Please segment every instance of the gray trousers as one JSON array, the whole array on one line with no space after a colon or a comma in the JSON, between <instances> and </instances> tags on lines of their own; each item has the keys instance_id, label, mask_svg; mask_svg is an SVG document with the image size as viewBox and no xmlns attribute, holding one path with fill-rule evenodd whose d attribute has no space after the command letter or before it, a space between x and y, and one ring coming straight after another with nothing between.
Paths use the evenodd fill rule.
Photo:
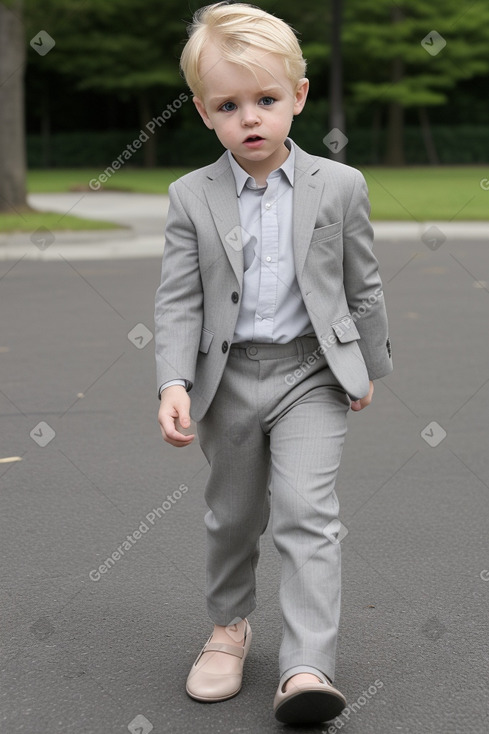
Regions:
<instances>
[{"instance_id":1,"label":"gray trousers","mask_svg":"<svg viewBox=\"0 0 489 734\"><path fill-rule=\"evenodd\" d=\"M315 336L298 338L287 344L257 344L233 345L216 395L207 413L197 427L201 447L210 466L210 475L204 493L209 511L204 515L207 532L206 589L208 614L215 624L227 625L250 614L256 606L255 574L259 556L259 541L270 520L273 541L281 557L280 602L283 620L283 634L279 656L279 672L281 683L296 672L322 673L334 680L337 635L340 614L341 558L338 537L338 502L335 483L345 437L350 400L332 374Z\"/></svg>"}]
</instances>

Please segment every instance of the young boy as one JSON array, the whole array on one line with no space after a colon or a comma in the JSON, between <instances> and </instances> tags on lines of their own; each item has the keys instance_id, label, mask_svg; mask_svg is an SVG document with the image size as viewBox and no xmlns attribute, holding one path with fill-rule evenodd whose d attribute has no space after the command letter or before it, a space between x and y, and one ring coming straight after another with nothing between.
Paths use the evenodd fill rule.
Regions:
<instances>
[{"instance_id":1,"label":"young boy","mask_svg":"<svg viewBox=\"0 0 489 734\"><path fill-rule=\"evenodd\" d=\"M200 117L227 150L217 162L180 178L171 185L161 284L156 294L155 333L160 425L164 439L176 448L189 445L195 436L182 433L195 419L202 449L211 467L205 492L207 541L206 589L208 614L216 626L189 673L186 692L197 701L221 701L236 695L241 688L243 665L252 640L248 616L256 606L255 579L260 537L271 518L271 532L282 561L280 597L284 628L279 657L279 685L274 702L275 717L285 723L313 723L335 718L345 706L345 698L333 684L340 605L340 557L338 507L335 485L349 410L360 411L372 401L373 381L392 371L385 307L377 261L373 254L366 183L358 170L303 152L288 136L293 117L303 110L308 91L305 64L296 36L287 24L253 5L218 3L197 11L180 63Z\"/></svg>"}]
</instances>

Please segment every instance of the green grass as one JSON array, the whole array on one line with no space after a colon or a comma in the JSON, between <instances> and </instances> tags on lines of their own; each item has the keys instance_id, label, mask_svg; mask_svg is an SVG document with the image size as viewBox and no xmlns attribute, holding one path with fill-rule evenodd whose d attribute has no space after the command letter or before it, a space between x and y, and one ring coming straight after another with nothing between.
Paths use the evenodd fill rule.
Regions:
<instances>
[{"instance_id":1,"label":"green grass","mask_svg":"<svg viewBox=\"0 0 489 734\"><path fill-rule=\"evenodd\" d=\"M376 168L366 167L362 169L367 181L372 207L372 220L440 221L465 221L472 220L485 221L489 220L489 191L483 190L480 185L481 180L489 181L489 166L462 166L458 167L411 167L402 169Z\"/></svg>"},{"instance_id":2,"label":"green grass","mask_svg":"<svg viewBox=\"0 0 489 734\"><path fill-rule=\"evenodd\" d=\"M160 168L156 169L122 169L114 173L107 182L102 185L100 190L116 190L158 194L167 193L170 183L190 170L190 168ZM52 170L31 170L28 174L28 189L30 193L46 193L76 191L92 191L89 185L90 181L96 179L103 173L102 169L54 169Z\"/></svg>"},{"instance_id":3,"label":"green grass","mask_svg":"<svg viewBox=\"0 0 489 734\"><path fill-rule=\"evenodd\" d=\"M450 167L411 167L400 169L369 167L362 168L368 183L372 209L372 220L432 221L437 220L465 221L470 220L489 221L489 191L482 190L480 180L489 179L489 166L454 166ZM106 189L162 194L167 193L169 184L190 169L186 168L161 169L123 169L115 173L105 185ZM91 190L88 185L91 179L96 179L102 172L97 169L49 170L32 170L28 176L28 187L30 192L58 192ZM88 228L87 220L83 220L81 227ZM68 223L65 217L63 224Z\"/></svg>"},{"instance_id":4,"label":"green grass","mask_svg":"<svg viewBox=\"0 0 489 734\"><path fill-rule=\"evenodd\" d=\"M0 233L32 232L41 227L44 227L52 231L68 230L73 231L111 229L120 228L120 225L108 222L88 219L84 219L69 215L64 216L58 213L42 212L30 209L22 209L19 214L0 213Z\"/></svg>"}]
</instances>

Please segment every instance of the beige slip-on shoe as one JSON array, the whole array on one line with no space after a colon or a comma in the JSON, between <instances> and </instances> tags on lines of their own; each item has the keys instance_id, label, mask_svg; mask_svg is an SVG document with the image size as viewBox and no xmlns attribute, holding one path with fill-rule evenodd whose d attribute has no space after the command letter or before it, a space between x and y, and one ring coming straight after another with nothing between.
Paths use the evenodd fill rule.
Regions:
<instances>
[{"instance_id":1,"label":"beige slip-on shoe","mask_svg":"<svg viewBox=\"0 0 489 734\"><path fill-rule=\"evenodd\" d=\"M251 644L252 635L251 628L247 619L245 619L246 624L244 634L244 640L242 645L232 645L224 643L212 643L212 634L194 662L186 682L186 690L189 696L201 702L216 702L228 699L236 695L241 690L244 663ZM210 651L225 653L234 657L232 672L218 673L207 670L211 656L201 657Z\"/></svg>"},{"instance_id":2,"label":"beige slip-on shoe","mask_svg":"<svg viewBox=\"0 0 489 734\"><path fill-rule=\"evenodd\" d=\"M346 705L346 700L339 690L327 681L323 682L318 679L317 683L291 685L286 692L282 690L285 684L276 691L273 705L275 717L282 723L293 724L301 724L318 723L332 719L339 715Z\"/></svg>"}]
</instances>

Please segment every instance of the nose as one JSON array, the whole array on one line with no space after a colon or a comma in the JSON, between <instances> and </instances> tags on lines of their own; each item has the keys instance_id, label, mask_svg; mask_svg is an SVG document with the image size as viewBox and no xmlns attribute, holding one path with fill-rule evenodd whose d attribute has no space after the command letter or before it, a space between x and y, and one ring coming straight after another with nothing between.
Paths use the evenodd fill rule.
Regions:
<instances>
[{"instance_id":1,"label":"nose","mask_svg":"<svg viewBox=\"0 0 489 734\"><path fill-rule=\"evenodd\" d=\"M243 126L250 127L254 126L260 122L260 119L255 105L248 105L242 109L242 116L241 121Z\"/></svg>"}]
</instances>

